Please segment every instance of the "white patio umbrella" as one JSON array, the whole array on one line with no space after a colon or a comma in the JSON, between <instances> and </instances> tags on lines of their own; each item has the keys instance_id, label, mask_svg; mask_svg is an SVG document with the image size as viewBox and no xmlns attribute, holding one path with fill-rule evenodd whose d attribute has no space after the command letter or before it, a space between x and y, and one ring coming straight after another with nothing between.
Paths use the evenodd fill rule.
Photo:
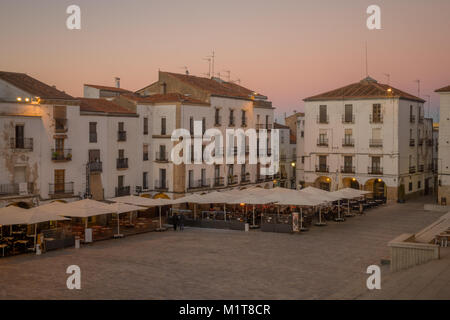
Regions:
<instances>
[{"instance_id":1,"label":"white patio umbrella","mask_svg":"<svg viewBox=\"0 0 450 320\"><path fill-rule=\"evenodd\" d=\"M89 217L107 214L113 213L114 212L108 204L94 200L88 199L81 200L69 203L66 205L67 211L61 215L72 217L85 218L85 228L87 228L87 224L88 222L87 218Z\"/></svg>"},{"instance_id":2,"label":"white patio umbrella","mask_svg":"<svg viewBox=\"0 0 450 320\"><path fill-rule=\"evenodd\" d=\"M113 211L117 214L117 233L115 236L119 237L124 236L120 234L120 214L123 213L131 212L133 211L144 210L145 208L138 206L128 204L119 202L114 202L116 203L109 204L109 205Z\"/></svg>"},{"instance_id":3,"label":"white patio umbrella","mask_svg":"<svg viewBox=\"0 0 450 320\"><path fill-rule=\"evenodd\" d=\"M29 217L28 210L26 209L15 206L10 206L6 207L0 208L0 226L10 226L12 231L12 225L27 224ZM1 231L2 233L2 227L1 229L0 227Z\"/></svg>"}]
</instances>

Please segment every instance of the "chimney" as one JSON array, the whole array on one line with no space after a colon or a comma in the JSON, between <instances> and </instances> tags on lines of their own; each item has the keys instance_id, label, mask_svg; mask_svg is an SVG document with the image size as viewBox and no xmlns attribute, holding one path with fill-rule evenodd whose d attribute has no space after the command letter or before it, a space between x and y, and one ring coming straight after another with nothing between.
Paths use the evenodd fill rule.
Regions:
<instances>
[{"instance_id":1,"label":"chimney","mask_svg":"<svg viewBox=\"0 0 450 320\"><path fill-rule=\"evenodd\" d=\"M119 77L115 77L115 86L116 88L120 88L120 78Z\"/></svg>"}]
</instances>

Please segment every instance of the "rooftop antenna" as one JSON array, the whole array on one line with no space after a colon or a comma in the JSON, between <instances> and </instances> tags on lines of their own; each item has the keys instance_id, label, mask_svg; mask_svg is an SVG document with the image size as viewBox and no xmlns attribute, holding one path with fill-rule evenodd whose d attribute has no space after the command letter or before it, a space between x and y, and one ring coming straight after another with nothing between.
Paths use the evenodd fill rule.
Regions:
<instances>
[{"instance_id":1,"label":"rooftop antenna","mask_svg":"<svg viewBox=\"0 0 450 320\"><path fill-rule=\"evenodd\" d=\"M208 73L204 73L204 75L205 75L209 78L211 78L211 57L208 56L208 57L202 59L208 61Z\"/></svg>"},{"instance_id":2,"label":"rooftop antenna","mask_svg":"<svg viewBox=\"0 0 450 320\"><path fill-rule=\"evenodd\" d=\"M231 78L231 71L229 70L225 70L223 71L227 73L227 81L230 82Z\"/></svg>"},{"instance_id":3,"label":"rooftop antenna","mask_svg":"<svg viewBox=\"0 0 450 320\"><path fill-rule=\"evenodd\" d=\"M178 67L185 70L185 74L188 75L189 75L188 67L186 66L182 66L184 67Z\"/></svg>"},{"instance_id":4,"label":"rooftop antenna","mask_svg":"<svg viewBox=\"0 0 450 320\"><path fill-rule=\"evenodd\" d=\"M390 74L386 73L383 74L387 77L387 84L390 85Z\"/></svg>"},{"instance_id":5,"label":"rooftop antenna","mask_svg":"<svg viewBox=\"0 0 450 320\"><path fill-rule=\"evenodd\" d=\"M414 81L415 82L417 82L418 86L418 97L420 97L420 80L419 79Z\"/></svg>"},{"instance_id":6,"label":"rooftop antenna","mask_svg":"<svg viewBox=\"0 0 450 320\"><path fill-rule=\"evenodd\" d=\"M214 74L215 60L215 53L216 52L212 51L212 55L207 57L211 59L211 73L213 77L215 73Z\"/></svg>"}]
</instances>

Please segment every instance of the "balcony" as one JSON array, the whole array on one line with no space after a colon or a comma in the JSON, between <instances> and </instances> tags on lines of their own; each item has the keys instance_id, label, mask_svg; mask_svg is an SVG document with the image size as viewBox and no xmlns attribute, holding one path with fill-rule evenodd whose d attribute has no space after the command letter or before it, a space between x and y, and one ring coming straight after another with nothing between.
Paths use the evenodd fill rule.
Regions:
<instances>
[{"instance_id":1,"label":"balcony","mask_svg":"<svg viewBox=\"0 0 450 320\"><path fill-rule=\"evenodd\" d=\"M64 133L68 131L67 123L67 119L59 118L55 118L55 133Z\"/></svg>"},{"instance_id":2,"label":"balcony","mask_svg":"<svg viewBox=\"0 0 450 320\"><path fill-rule=\"evenodd\" d=\"M373 124L374 123L383 123L383 116L381 115L375 115L371 114L370 117L369 121Z\"/></svg>"},{"instance_id":3,"label":"balcony","mask_svg":"<svg viewBox=\"0 0 450 320\"><path fill-rule=\"evenodd\" d=\"M117 163L116 165L117 169L127 169L128 167L128 158L117 158L116 161L117 159Z\"/></svg>"},{"instance_id":4,"label":"balcony","mask_svg":"<svg viewBox=\"0 0 450 320\"><path fill-rule=\"evenodd\" d=\"M355 172L355 167L353 166L341 166L341 173L350 174L354 174Z\"/></svg>"},{"instance_id":5,"label":"balcony","mask_svg":"<svg viewBox=\"0 0 450 320\"><path fill-rule=\"evenodd\" d=\"M328 138L318 138L317 141L317 146L319 146L323 147L323 146L327 147L328 145Z\"/></svg>"},{"instance_id":6,"label":"balcony","mask_svg":"<svg viewBox=\"0 0 450 320\"><path fill-rule=\"evenodd\" d=\"M250 182L250 173L246 172L248 173L242 174L241 175L241 182L240 180L241 184L251 183Z\"/></svg>"},{"instance_id":7,"label":"balcony","mask_svg":"<svg viewBox=\"0 0 450 320\"><path fill-rule=\"evenodd\" d=\"M328 124L329 122L329 115L323 116L318 115L316 119L316 122L319 124Z\"/></svg>"},{"instance_id":8,"label":"balcony","mask_svg":"<svg viewBox=\"0 0 450 320\"><path fill-rule=\"evenodd\" d=\"M373 175L382 175L383 173L383 168L378 166L370 166L372 167L368 167L368 174Z\"/></svg>"},{"instance_id":9,"label":"balcony","mask_svg":"<svg viewBox=\"0 0 450 320\"><path fill-rule=\"evenodd\" d=\"M342 140L342 146L345 147L354 147L354 139L352 138L347 137Z\"/></svg>"},{"instance_id":10,"label":"balcony","mask_svg":"<svg viewBox=\"0 0 450 320\"><path fill-rule=\"evenodd\" d=\"M130 195L130 186L122 186L120 187L116 187L115 190L115 196L118 197L122 196L126 196Z\"/></svg>"},{"instance_id":11,"label":"balcony","mask_svg":"<svg viewBox=\"0 0 450 320\"><path fill-rule=\"evenodd\" d=\"M256 124L256 129L258 130L262 129L271 130L272 128L272 124L268 123L265 124L259 123Z\"/></svg>"},{"instance_id":12,"label":"balcony","mask_svg":"<svg viewBox=\"0 0 450 320\"><path fill-rule=\"evenodd\" d=\"M248 123L247 118L242 118L241 121L241 127L247 127Z\"/></svg>"},{"instance_id":13,"label":"balcony","mask_svg":"<svg viewBox=\"0 0 450 320\"><path fill-rule=\"evenodd\" d=\"M259 173L256 179L257 184L258 183L266 181L265 180L265 176L259 175Z\"/></svg>"},{"instance_id":14,"label":"balcony","mask_svg":"<svg viewBox=\"0 0 450 320\"><path fill-rule=\"evenodd\" d=\"M342 115L342 123L345 124L354 124L355 122L355 115L353 114L351 115Z\"/></svg>"},{"instance_id":15,"label":"balcony","mask_svg":"<svg viewBox=\"0 0 450 320\"><path fill-rule=\"evenodd\" d=\"M415 145L415 139L410 139L409 145L410 147L414 147Z\"/></svg>"},{"instance_id":16,"label":"balcony","mask_svg":"<svg viewBox=\"0 0 450 320\"><path fill-rule=\"evenodd\" d=\"M431 139L427 139L426 142L427 146L433 146L433 140Z\"/></svg>"},{"instance_id":17,"label":"balcony","mask_svg":"<svg viewBox=\"0 0 450 320\"><path fill-rule=\"evenodd\" d=\"M222 123L221 117L222 116L215 116L214 126L221 126L221 121Z\"/></svg>"},{"instance_id":18,"label":"balcony","mask_svg":"<svg viewBox=\"0 0 450 320\"><path fill-rule=\"evenodd\" d=\"M67 182L65 183L49 184L49 196L54 198L55 197L61 197L73 195L74 191L74 183L72 182Z\"/></svg>"},{"instance_id":19,"label":"balcony","mask_svg":"<svg viewBox=\"0 0 450 320\"><path fill-rule=\"evenodd\" d=\"M101 173L102 171L102 162L98 161L93 161L88 163L89 172L92 173Z\"/></svg>"},{"instance_id":20,"label":"balcony","mask_svg":"<svg viewBox=\"0 0 450 320\"><path fill-rule=\"evenodd\" d=\"M410 115L410 123L415 123L416 118L415 115Z\"/></svg>"},{"instance_id":21,"label":"balcony","mask_svg":"<svg viewBox=\"0 0 450 320\"><path fill-rule=\"evenodd\" d=\"M10 138L10 148L16 151L33 151L33 138L21 138L23 139Z\"/></svg>"},{"instance_id":22,"label":"balcony","mask_svg":"<svg viewBox=\"0 0 450 320\"><path fill-rule=\"evenodd\" d=\"M328 173L329 171L329 166L325 165L319 165L315 167L315 172Z\"/></svg>"},{"instance_id":23,"label":"balcony","mask_svg":"<svg viewBox=\"0 0 450 320\"><path fill-rule=\"evenodd\" d=\"M231 117L229 118L229 122L228 126L230 127L234 127L235 125L235 117Z\"/></svg>"},{"instance_id":24,"label":"balcony","mask_svg":"<svg viewBox=\"0 0 450 320\"><path fill-rule=\"evenodd\" d=\"M412 174L416 172L416 167L414 166L410 166L409 169L409 173Z\"/></svg>"},{"instance_id":25,"label":"balcony","mask_svg":"<svg viewBox=\"0 0 450 320\"><path fill-rule=\"evenodd\" d=\"M127 138L126 131L118 131L118 140L116 141L122 142L127 140Z\"/></svg>"},{"instance_id":26,"label":"balcony","mask_svg":"<svg viewBox=\"0 0 450 320\"><path fill-rule=\"evenodd\" d=\"M233 185L238 184L238 176L236 175L232 175L234 176L228 176L227 183L227 185Z\"/></svg>"},{"instance_id":27,"label":"balcony","mask_svg":"<svg viewBox=\"0 0 450 320\"><path fill-rule=\"evenodd\" d=\"M52 161L61 162L71 161L72 159L72 149L51 149L52 155Z\"/></svg>"},{"instance_id":28,"label":"balcony","mask_svg":"<svg viewBox=\"0 0 450 320\"><path fill-rule=\"evenodd\" d=\"M156 154L155 161L158 162L168 162L168 153L166 152L156 152Z\"/></svg>"},{"instance_id":29,"label":"balcony","mask_svg":"<svg viewBox=\"0 0 450 320\"><path fill-rule=\"evenodd\" d=\"M148 152L144 152L143 155L143 161L148 161L149 160L149 156Z\"/></svg>"},{"instance_id":30,"label":"balcony","mask_svg":"<svg viewBox=\"0 0 450 320\"><path fill-rule=\"evenodd\" d=\"M381 139L370 139L369 142L369 147L374 148L379 148L383 147L383 140Z\"/></svg>"},{"instance_id":31,"label":"balcony","mask_svg":"<svg viewBox=\"0 0 450 320\"><path fill-rule=\"evenodd\" d=\"M418 172L424 172L425 168L425 165L422 164L418 166Z\"/></svg>"},{"instance_id":32,"label":"balcony","mask_svg":"<svg viewBox=\"0 0 450 320\"><path fill-rule=\"evenodd\" d=\"M5 196L10 196L19 195L23 193L26 194L33 194L34 190L34 183L29 183L31 182L25 183L27 187L27 189L26 190L22 190L20 189L20 185L19 183L1 184L0 185L0 197Z\"/></svg>"},{"instance_id":33,"label":"balcony","mask_svg":"<svg viewBox=\"0 0 450 320\"><path fill-rule=\"evenodd\" d=\"M188 189L197 189L210 188L210 180L208 179L200 179L193 181L189 181L188 184Z\"/></svg>"},{"instance_id":34,"label":"balcony","mask_svg":"<svg viewBox=\"0 0 450 320\"><path fill-rule=\"evenodd\" d=\"M420 138L418 140L418 146L423 146L424 142L424 139Z\"/></svg>"},{"instance_id":35,"label":"balcony","mask_svg":"<svg viewBox=\"0 0 450 320\"><path fill-rule=\"evenodd\" d=\"M168 191L168 180L155 180L155 187L154 187L156 191Z\"/></svg>"},{"instance_id":36,"label":"balcony","mask_svg":"<svg viewBox=\"0 0 450 320\"><path fill-rule=\"evenodd\" d=\"M424 122L424 117L423 116L419 116L418 122L421 124L425 123Z\"/></svg>"},{"instance_id":37,"label":"balcony","mask_svg":"<svg viewBox=\"0 0 450 320\"><path fill-rule=\"evenodd\" d=\"M92 143L97 143L97 133L89 133L89 142Z\"/></svg>"},{"instance_id":38,"label":"balcony","mask_svg":"<svg viewBox=\"0 0 450 320\"><path fill-rule=\"evenodd\" d=\"M217 187L224 186L224 178L222 177L215 177L214 180L214 187Z\"/></svg>"}]
</instances>

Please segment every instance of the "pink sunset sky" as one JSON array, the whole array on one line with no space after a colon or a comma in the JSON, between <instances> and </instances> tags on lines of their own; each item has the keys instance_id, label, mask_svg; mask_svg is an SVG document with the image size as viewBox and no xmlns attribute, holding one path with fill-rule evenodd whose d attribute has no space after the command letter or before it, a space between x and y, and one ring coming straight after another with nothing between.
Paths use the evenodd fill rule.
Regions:
<instances>
[{"instance_id":1,"label":"pink sunset sky","mask_svg":"<svg viewBox=\"0 0 450 320\"><path fill-rule=\"evenodd\" d=\"M266 95L272 100L278 115L302 110L302 98L361 80L365 75L365 41L368 46L369 75L383 83L387 82L386 73L390 74L390 85L417 95L417 79L421 79L421 96L431 95L432 114L437 120L438 97L433 90L450 84L450 0L304 0L262 1L244 0L210 1L196 0L187 1L115 0L27 0L1 0L0 8L0 70L24 72L75 96L81 96L83 83L113 85L113 77L120 76L122 88L137 90L156 80L158 70L184 73L183 67L187 66L191 74L200 76L208 71L208 62L202 59L214 50L216 54L215 71L221 73L222 78L227 79L225 70L231 70L231 80L240 78L242 85ZM71 3L81 7L81 30L67 30L66 25L66 9ZM381 6L381 30L368 30L366 26L366 8L373 4Z\"/></svg>"}]
</instances>

